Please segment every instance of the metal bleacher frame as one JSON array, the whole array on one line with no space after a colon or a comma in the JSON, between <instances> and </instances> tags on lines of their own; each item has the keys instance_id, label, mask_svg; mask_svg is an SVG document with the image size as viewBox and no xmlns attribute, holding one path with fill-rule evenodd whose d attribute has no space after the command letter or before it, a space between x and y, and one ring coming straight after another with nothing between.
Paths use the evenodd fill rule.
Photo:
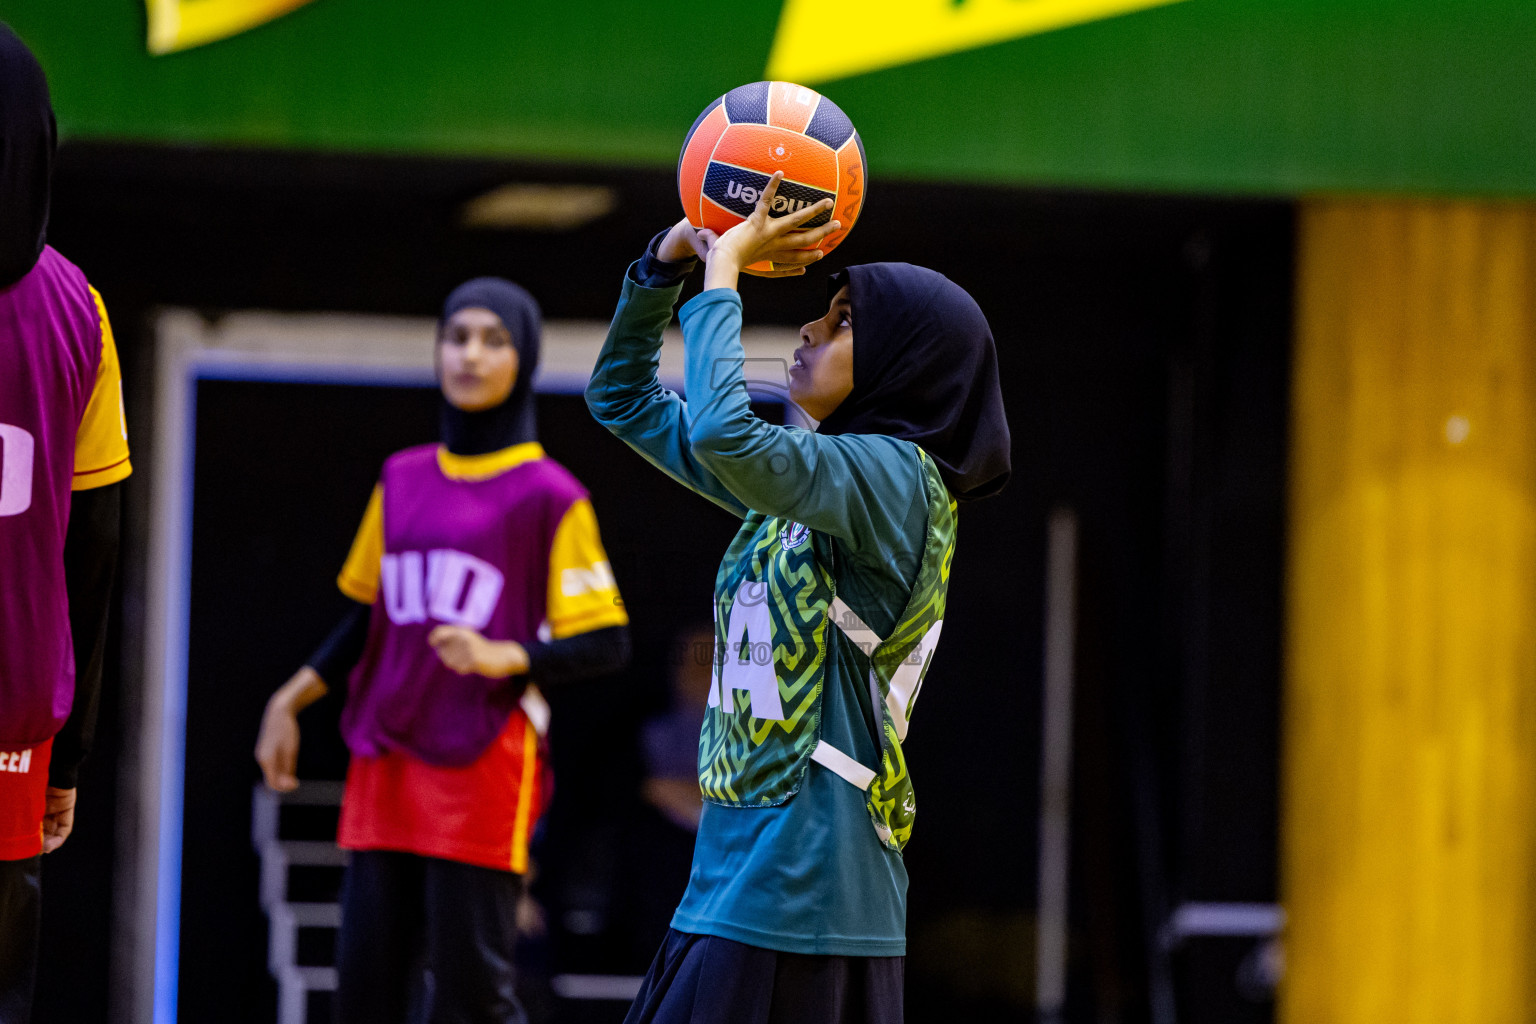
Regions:
<instances>
[{"instance_id":1,"label":"metal bleacher frame","mask_svg":"<svg viewBox=\"0 0 1536 1024\"><path fill-rule=\"evenodd\" d=\"M335 967L298 965L298 933L301 928L340 928L341 915L339 902L291 902L288 898L289 867L302 866L345 868L348 854L331 841L283 839L279 822L283 805L339 807L344 785L338 781L311 781L288 793L278 793L259 783L254 788L252 803L252 843L260 859L260 902L269 922L268 969L278 985L278 1024L306 1024L309 993L317 991L334 992L338 984Z\"/></svg>"}]
</instances>

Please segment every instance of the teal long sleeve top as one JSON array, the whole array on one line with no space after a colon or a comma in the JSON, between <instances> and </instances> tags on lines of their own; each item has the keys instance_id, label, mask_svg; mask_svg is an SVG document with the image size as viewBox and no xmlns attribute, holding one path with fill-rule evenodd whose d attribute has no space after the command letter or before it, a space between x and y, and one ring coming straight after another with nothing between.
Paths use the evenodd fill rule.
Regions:
<instances>
[{"instance_id":1,"label":"teal long sleeve top","mask_svg":"<svg viewBox=\"0 0 1536 1024\"><path fill-rule=\"evenodd\" d=\"M768 423L753 413L743 378L740 295L728 288L705 291L682 308L686 402L657 378L662 333L669 323L681 287L648 287L638 281L637 264L627 275L620 302L585 396L597 420L666 475L740 517L750 510L792 519L833 539L837 592L870 627L885 636L906 604L921 560L927 526L925 476L919 453L911 443L880 435L828 435ZM881 844L869 822L862 792L813 762L799 793L779 807L733 807L705 803L689 885L672 923L678 931L712 935L785 952L871 956L904 955L907 875L900 854ZM829 666L822 707L824 739L866 765L879 763L868 684L852 658Z\"/></svg>"}]
</instances>

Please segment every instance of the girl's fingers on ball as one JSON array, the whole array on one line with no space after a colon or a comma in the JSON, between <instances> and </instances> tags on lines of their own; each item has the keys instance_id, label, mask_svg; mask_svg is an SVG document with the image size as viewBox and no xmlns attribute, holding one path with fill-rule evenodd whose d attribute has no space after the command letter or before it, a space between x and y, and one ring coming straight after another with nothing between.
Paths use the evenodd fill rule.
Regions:
<instances>
[{"instance_id":1,"label":"girl's fingers on ball","mask_svg":"<svg viewBox=\"0 0 1536 1024\"><path fill-rule=\"evenodd\" d=\"M805 250L793 249L773 253L767 258L776 265L786 265L803 267L811 264L822 258L823 254L813 249Z\"/></svg>"},{"instance_id":2,"label":"girl's fingers on ball","mask_svg":"<svg viewBox=\"0 0 1536 1024\"><path fill-rule=\"evenodd\" d=\"M795 248L811 248L827 236L840 229L841 225L839 221L834 220L814 228L805 229L786 236L781 240Z\"/></svg>"},{"instance_id":3,"label":"girl's fingers on ball","mask_svg":"<svg viewBox=\"0 0 1536 1024\"><path fill-rule=\"evenodd\" d=\"M841 228L841 223L836 220L832 220L813 229L809 229L808 234L814 241L818 242Z\"/></svg>"},{"instance_id":4,"label":"girl's fingers on ball","mask_svg":"<svg viewBox=\"0 0 1536 1024\"><path fill-rule=\"evenodd\" d=\"M830 207L831 199L825 199L817 203L777 219L777 224L781 226L781 231L786 232L797 228L809 220L826 212Z\"/></svg>"},{"instance_id":5,"label":"girl's fingers on ball","mask_svg":"<svg viewBox=\"0 0 1536 1024\"><path fill-rule=\"evenodd\" d=\"M830 212L834 205L832 198L826 198L803 210L797 212L801 222L811 219L822 214Z\"/></svg>"},{"instance_id":6,"label":"girl's fingers on ball","mask_svg":"<svg viewBox=\"0 0 1536 1024\"><path fill-rule=\"evenodd\" d=\"M783 171L775 171L763 189L756 207L755 212L760 212L766 215L769 211L773 200L777 193L779 184L783 178Z\"/></svg>"}]
</instances>

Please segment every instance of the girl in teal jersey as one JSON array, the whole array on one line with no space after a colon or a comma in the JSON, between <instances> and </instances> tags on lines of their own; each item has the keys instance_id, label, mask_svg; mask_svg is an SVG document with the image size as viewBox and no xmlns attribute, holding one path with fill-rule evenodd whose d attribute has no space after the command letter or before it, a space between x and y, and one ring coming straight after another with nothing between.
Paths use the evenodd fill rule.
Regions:
<instances>
[{"instance_id":1,"label":"girl in teal jersey","mask_svg":"<svg viewBox=\"0 0 1536 1024\"><path fill-rule=\"evenodd\" d=\"M904 264L858 265L833 277L827 315L804 326L790 375L790 397L821 425L815 431L771 425L752 414L744 380L738 276L747 265L771 260L769 276L797 276L821 255L814 246L838 227L827 202L778 219L767 215L780 179L775 175L750 219L718 237L680 223L658 238L627 275L620 304L586 394L595 417L663 472L744 519L717 573L715 592L716 666L699 748L699 780L705 802L690 881L665 942L629 1014L628 1024L887 1024L901 1019L906 883L901 851L911 834L916 802L900 744L943 625L958 502L995 495L1009 475L1009 444L990 329L970 295L936 272ZM657 381L661 335L697 255L706 261L705 291L682 308L687 404Z\"/></svg>"}]
</instances>

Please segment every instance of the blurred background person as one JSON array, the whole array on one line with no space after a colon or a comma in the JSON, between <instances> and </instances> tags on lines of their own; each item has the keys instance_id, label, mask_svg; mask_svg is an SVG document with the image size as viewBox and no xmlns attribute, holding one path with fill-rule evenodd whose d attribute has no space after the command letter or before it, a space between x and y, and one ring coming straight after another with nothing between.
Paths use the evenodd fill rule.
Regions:
<instances>
[{"instance_id":1,"label":"blurred background person","mask_svg":"<svg viewBox=\"0 0 1536 1024\"><path fill-rule=\"evenodd\" d=\"M544 741L550 710L536 686L553 687L620 668L628 658L627 620L585 489L537 441L532 382L540 356L540 313L527 291L499 278L478 278L456 288L444 302L435 352L442 393L441 443L409 448L388 458L338 582L355 604L311 661L270 698L255 753L271 788L284 791L297 787L298 712L326 695L330 681L350 675L342 728L351 756L337 842L352 853L342 882L336 1018L344 1024L405 1022L424 956L428 1020L510 1024L526 1019L513 987L518 913L531 833L549 798Z\"/></svg>"},{"instance_id":2,"label":"blurred background person","mask_svg":"<svg viewBox=\"0 0 1536 1024\"><path fill-rule=\"evenodd\" d=\"M0 577L0 832L0 1023L24 1024L31 1016L41 909L41 855L59 849L73 830L78 772L93 740L120 531L121 481L131 474L117 352L103 302L79 269L46 243L56 132L47 83L32 53L8 27L0 23Z\"/></svg>"}]
</instances>

